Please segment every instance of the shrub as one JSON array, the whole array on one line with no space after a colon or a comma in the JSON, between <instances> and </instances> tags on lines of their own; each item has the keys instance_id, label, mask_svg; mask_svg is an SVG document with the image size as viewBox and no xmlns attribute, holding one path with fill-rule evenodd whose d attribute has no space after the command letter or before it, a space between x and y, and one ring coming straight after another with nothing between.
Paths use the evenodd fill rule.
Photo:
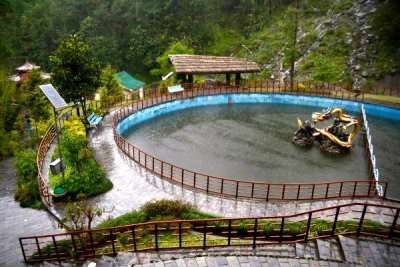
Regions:
<instances>
[{"instance_id":1,"label":"shrub","mask_svg":"<svg viewBox=\"0 0 400 267\"><path fill-rule=\"evenodd\" d=\"M192 205L187 203L185 203L179 200L171 200L163 199L161 200L153 201L145 203L142 207L142 209L144 212L147 220L150 219L154 218L158 216L175 216L176 218L180 218L183 213L188 212L192 209Z\"/></svg>"},{"instance_id":2,"label":"shrub","mask_svg":"<svg viewBox=\"0 0 400 267\"><path fill-rule=\"evenodd\" d=\"M21 152L17 155L15 165L17 172L17 189L14 196L16 200L20 202L21 207L29 207L39 209L43 207L40 196L38 185L37 174L38 176L36 161L36 153L32 150L26 150Z\"/></svg>"}]
</instances>

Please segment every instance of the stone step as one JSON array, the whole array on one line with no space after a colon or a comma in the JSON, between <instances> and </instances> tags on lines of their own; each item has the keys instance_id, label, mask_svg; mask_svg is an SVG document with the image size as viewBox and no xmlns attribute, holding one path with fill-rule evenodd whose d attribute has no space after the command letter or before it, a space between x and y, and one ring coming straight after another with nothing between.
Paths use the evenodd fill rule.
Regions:
<instances>
[{"instance_id":1,"label":"stone step","mask_svg":"<svg viewBox=\"0 0 400 267\"><path fill-rule=\"evenodd\" d=\"M317 244L315 241L309 241L306 243L296 243L295 247L296 249L296 256L300 258L313 259L319 259Z\"/></svg>"},{"instance_id":2,"label":"stone step","mask_svg":"<svg viewBox=\"0 0 400 267\"><path fill-rule=\"evenodd\" d=\"M364 263L363 260L362 256L361 245L358 239L354 237L349 237L340 235L338 236L339 240L339 243L344 257L344 261L349 263L362 264Z\"/></svg>"},{"instance_id":3,"label":"stone step","mask_svg":"<svg viewBox=\"0 0 400 267\"><path fill-rule=\"evenodd\" d=\"M342 250L339 243L336 239L330 238L332 239L317 239L317 245L319 257L322 260L344 261L344 256L342 252Z\"/></svg>"}]
</instances>

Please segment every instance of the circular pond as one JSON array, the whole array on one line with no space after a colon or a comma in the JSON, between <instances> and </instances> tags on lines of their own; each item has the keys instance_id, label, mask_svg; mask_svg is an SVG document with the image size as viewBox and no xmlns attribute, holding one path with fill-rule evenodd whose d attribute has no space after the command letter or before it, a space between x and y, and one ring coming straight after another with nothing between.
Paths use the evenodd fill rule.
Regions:
<instances>
[{"instance_id":1,"label":"circular pond","mask_svg":"<svg viewBox=\"0 0 400 267\"><path fill-rule=\"evenodd\" d=\"M362 135L356 136L351 152L340 155L332 155L320 151L316 145L311 148L301 148L290 143L297 127L295 118L310 119L311 113L327 107L342 107L353 116L360 117L360 103L357 102L305 96L252 94L228 94L224 95L204 96L183 100L177 100L153 106L132 114L119 122L115 129L138 148L162 160L190 170L217 176L264 182L292 183L349 180L368 180L368 166ZM369 123L372 135L387 135L383 138L373 137L377 159L377 167L381 169L381 180L390 181L389 192L397 192L400 187L391 174L400 172L399 166L393 156L397 154L400 144L390 139L399 140L400 121L391 120L399 117L400 110L373 105L365 104L367 116L374 114L380 117L373 117ZM391 175L391 179L385 179L386 174ZM380 162L379 155L385 160ZM325 126L319 122L319 127ZM381 147L382 143L387 144Z\"/></svg>"},{"instance_id":2,"label":"circular pond","mask_svg":"<svg viewBox=\"0 0 400 267\"><path fill-rule=\"evenodd\" d=\"M157 158L188 169L217 176L264 182L280 182L284 183L301 182L316 182L340 180L366 180L368 175L363 142L359 136L354 140L354 147L351 152L343 155L332 155L321 152L317 146L310 148L301 148L291 143L293 135L297 128L296 117L309 118L312 112L321 109L313 107L275 104L225 104L190 108L162 115L138 124L124 132L124 137L143 151L147 151Z\"/></svg>"}]
</instances>

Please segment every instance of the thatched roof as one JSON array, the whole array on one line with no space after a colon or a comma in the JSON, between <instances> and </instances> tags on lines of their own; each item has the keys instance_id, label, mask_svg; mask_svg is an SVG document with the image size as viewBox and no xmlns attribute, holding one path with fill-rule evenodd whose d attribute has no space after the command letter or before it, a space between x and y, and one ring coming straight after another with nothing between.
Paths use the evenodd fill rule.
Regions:
<instances>
[{"instance_id":1,"label":"thatched roof","mask_svg":"<svg viewBox=\"0 0 400 267\"><path fill-rule=\"evenodd\" d=\"M260 72L260 67L254 62L245 60L231 57L210 56L200 55L169 55L169 60L173 65L177 73L196 74L213 74L236 73L245 73Z\"/></svg>"}]
</instances>

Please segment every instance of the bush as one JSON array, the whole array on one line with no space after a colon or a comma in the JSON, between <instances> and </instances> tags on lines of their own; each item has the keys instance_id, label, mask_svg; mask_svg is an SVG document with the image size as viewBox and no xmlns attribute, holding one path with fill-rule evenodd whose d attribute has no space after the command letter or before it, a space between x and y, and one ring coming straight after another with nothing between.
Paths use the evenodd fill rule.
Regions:
<instances>
[{"instance_id":1,"label":"bush","mask_svg":"<svg viewBox=\"0 0 400 267\"><path fill-rule=\"evenodd\" d=\"M81 193L85 194L88 197L94 196L110 190L113 186L110 180L107 179L104 170L96 161L93 156L93 152L89 147L84 124L82 122L78 117L73 117L64 123L65 129L61 141L61 147L66 164L65 175L65 182L61 178L61 174L50 176L50 181L53 188L57 186L64 186L68 193L72 198Z\"/></svg>"},{"instance_id":2,"label":"bush","mask_svg":"<svg viewBox=\"0 0 400 267\"><path fill-rule=\"evenodd\" d=\"M43 208L43 204L41 201L38 185L37 174L38 176L36 161L36 153L32 150L26 150L21 152L17 155L15 165L17 172L17 189L14 196L16 200L20 202L21 207L29 207L39 209Z\"/></svg>"},{"instance_id":3,"label":"bush","mask_svg":"<svg viewBox=\"0 0 400 267\"><path fill-rule=\"evenodd\" d=\"M163 199L161 200L153 201L145 203L141 208L144 213L145 213L146 219L147 220L148 220L161 216L173 216L177 218L181 218L182 214L188 212L193 208L191 204L182 202L183 201L177 200L171 200Z\"/></svg>"}]
</instances>

